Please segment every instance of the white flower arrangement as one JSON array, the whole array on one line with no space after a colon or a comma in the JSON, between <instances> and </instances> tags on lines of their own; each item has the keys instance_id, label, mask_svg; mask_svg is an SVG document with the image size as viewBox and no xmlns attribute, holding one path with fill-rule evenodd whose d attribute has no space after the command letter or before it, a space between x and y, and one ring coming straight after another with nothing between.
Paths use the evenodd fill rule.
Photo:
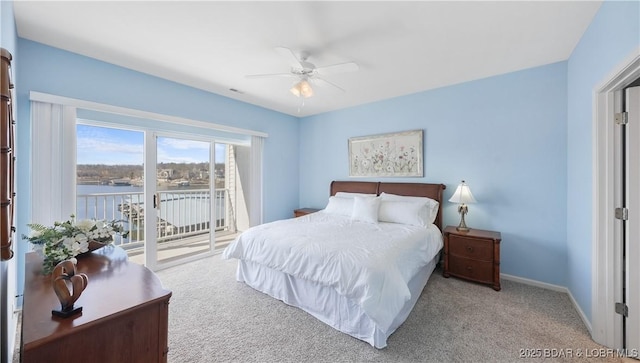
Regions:
<instances>
[{"instance_id":1,"label":"white flower arrangement","mask_svg":"<svg viewBox=\"0 0 640 363\"><path fill-rule=\"evenodd\" d=\"M29 235L22 238L28 240L35 245L41 246L44 256L43 273L49 274L58 263L65 260L74 258L78 255L89 251L89 241L95 241L106 245L112 243L114 234L120 234L124 237L128 236L128 231L125 231L120 221L91 220L87 219L76 222L74 214L69 220L62 222L55 222L53 227L49 227L35 223L26 225L32 229Z\"/></svg>"}]
</instances>

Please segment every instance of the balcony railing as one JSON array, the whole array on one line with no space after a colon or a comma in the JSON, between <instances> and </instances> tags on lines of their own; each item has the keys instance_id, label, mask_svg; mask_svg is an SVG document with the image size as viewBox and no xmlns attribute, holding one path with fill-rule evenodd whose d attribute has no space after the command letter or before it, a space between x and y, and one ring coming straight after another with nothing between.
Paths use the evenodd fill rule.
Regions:
<instances>
[{"instance_id":1,"label":"balcony railing","mask_svg":"<svg viewBox=\"0 0 640 363\"><path fill-rule=\"evenodd\" d=\"M160 202L157 210L156 231L157 241L160 243L209 233L211 226L211 200L209 190L205 189L191 189L193 190L161 191L157 193L156 198ZM144 246L144 223L145 205L143 192L125 192L121 193L96 193L77 195L76 219L92 219L121 220L126 221L125 228L131 231L126 239L116 235L114 243L125 248L134 248ZM215 189L214 212L215 217L214 232L226 231L235 232L235 219L228 189Z\"/></svg>"}]
</instances>

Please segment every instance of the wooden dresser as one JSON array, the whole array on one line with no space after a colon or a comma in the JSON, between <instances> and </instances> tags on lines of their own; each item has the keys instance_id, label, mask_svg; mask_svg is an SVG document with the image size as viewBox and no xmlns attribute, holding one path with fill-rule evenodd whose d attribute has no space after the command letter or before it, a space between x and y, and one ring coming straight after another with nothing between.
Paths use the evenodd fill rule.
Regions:
<instances>
[{"instance_id":1,"label":"wooden dresser","mask_svg":"<svg viewBox=\"0 0 640 363\"><path fill-rule=\"evenodd\" d=\"M78 258L77 272L88 275L88 285L74 306L82 306L82 312L66 319L52 316L51 309L60 309L60 304L51 286L50 278L42 275L42 258L34 252L26 254L25 286L22 322L21 357L22 362L154 362L166 362L168 349L168 306L171 292L164 289L156 275L145 267L128 261L128 255L120 247L108 246Z\"/></svg>"},{"instance_id":2,"label":"wooden dresser","mask_svg":"<svg viewBox=\"0 0 640 363\"><path fill-rule=\"evenodd\" d=\"M454 276L481 283L489 284L497 291L501 290L500 281L500 250L501 234L498 232L476 229L471 229L466 232L457 231L456 227L452 226L447 226L444 231L444 266L443 277Z\"/></svg>"}]
</instances>

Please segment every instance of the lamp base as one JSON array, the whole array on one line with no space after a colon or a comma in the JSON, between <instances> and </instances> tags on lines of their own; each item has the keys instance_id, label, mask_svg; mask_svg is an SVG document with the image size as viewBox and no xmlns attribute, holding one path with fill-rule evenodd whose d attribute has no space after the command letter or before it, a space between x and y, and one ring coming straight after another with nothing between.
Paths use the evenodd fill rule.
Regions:
<instances>
[{"instance_id":1,"label":"lamp base","mask_svg":"<svg viewBox=\"0 0 640 363\"><path fill-rule=\"evenodd\" d=\"M458 209L459 212L461 216L461 220L459 224L456 228L457 231L462 232L467 232L470 230L467 226L465 222L465 214L467 213L468 209L466 205L465 204L461 204Z\"/></svg>"},{"instance_id":2,"label":"lamp base","mask_svg":"<svg viewBox=\"0 0 640 363\"><path fill-rule=\"evenodd\" d=\"M76 307L74 309L73 304L72 306L66 309L55 310L52 310L52 314L59 317L66 318L70 317L78 313L81 313L83 309L82 306Z\"/></svg>"}]
</instances>

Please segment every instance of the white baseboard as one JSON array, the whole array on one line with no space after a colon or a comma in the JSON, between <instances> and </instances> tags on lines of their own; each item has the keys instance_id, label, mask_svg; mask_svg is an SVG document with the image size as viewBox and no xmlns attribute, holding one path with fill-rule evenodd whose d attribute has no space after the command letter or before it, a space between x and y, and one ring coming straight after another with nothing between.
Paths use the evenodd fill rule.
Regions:
<instances>
[{"instance_id":1,"label":"white baseboard","mask_svg":"<svg viewBox=\"0 0 640 363\"><path fill-rule=\"evenodd\" d=\"M566 293L569 297L574 307L588 330L590 335L592 335L592 329L591 324L573 296L568 288L561 286L538 281L511 275L501 273L500 275L501 279L508 280L524 284L559 292Z\"/></svg>"}]
</instances>

